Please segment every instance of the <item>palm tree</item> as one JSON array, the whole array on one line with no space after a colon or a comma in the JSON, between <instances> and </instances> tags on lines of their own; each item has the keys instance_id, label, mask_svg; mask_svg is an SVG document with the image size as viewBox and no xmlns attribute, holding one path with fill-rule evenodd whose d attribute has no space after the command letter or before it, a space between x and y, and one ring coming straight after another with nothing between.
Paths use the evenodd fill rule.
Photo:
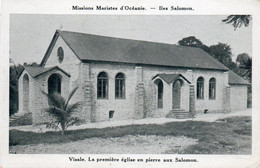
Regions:
<instances>
[{"instance_id":1,"label":"palm tree","mask_svg":"<svg viewBox=\"0 0 260 168\"><path fill-rule=\"evenodd\" d=\"M44 92L43 93L47 96L48 100L49 106L46 110L50 116L52 116L54 120L49 122L40 123L39 125L46 125L46 128L54 128L55 130L59 129L60 130L62 135L64 135L64 133L67 129L70 126L79 124L84 122L84 120L83 120L78 117L73 116L73 114L79 112L81 109L81 103L79 102L72 104L69 105L69 102L74 94L78 88L79 87L75 87L70 93L66 101L59 93L48 94Z\"/></svg>"},{"instance_id":2,"label":"palm tree","mask_svg":"<svg viewBox=\"0 0 260 168\"><path fill-rule=\"evenodd\" d=\"M251 16L249 15L229 15L227 18L222 20L222 22L224 22L228 24L232 24L235 30L237 29L235 28L240 28L243 24L246 28L249 24L251 19Z\"/></svg>"}]
</instances>

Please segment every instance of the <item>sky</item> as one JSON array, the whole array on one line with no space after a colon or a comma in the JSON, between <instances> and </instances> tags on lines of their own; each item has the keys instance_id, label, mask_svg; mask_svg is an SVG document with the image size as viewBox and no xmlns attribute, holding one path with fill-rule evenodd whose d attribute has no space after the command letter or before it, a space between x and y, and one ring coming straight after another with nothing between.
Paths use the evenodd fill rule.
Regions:
<instances>
[{"instance_id":1,"label":"sky","mask_svg":"<svg viewBox=\"0 0 260 168\"><path fill-rule=\"evenodd\" d=\"M92 34L131 39L157 42L173 44L177 44L180 39L190 36L194 36L206 45L208 46L218 44L219 42L229 44L232 50L232 59L235 60L238 54L246 52L252 57L252 20L250 23L249 27L242 27L235 30L234 29L231 24L226 24L221 21L228 16L222 15L49 15L15 14L10 15L10 56L16 64L25 62L30 63L35 62L40 63L47 49L56 30L59 29L66 31L71 31Z\"/></svg>"}]
</instances>

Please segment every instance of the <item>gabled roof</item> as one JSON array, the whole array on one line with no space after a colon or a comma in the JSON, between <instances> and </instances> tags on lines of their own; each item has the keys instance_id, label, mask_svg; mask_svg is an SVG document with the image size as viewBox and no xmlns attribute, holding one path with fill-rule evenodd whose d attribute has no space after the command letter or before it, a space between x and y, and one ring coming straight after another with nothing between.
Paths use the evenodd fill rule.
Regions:
<instances>
[{"instance_id":1,"label":"gabled roof","mask_svg":"<svg viewBox=\"0 0 260 168\"><path fill-rule=\"evenodd\" d=\"M234 72L230 70L229 73L228 77L228 81L229 85L249 85L250 83L246 80L241 77Z\"/></svg>"},{"instance_id":2,"label":"gabled roof","mask_svg":"<svg viewBox=\"0 0 260 168\"><path fill-rule=\"evenodd\" d=\"M229 69L226 67L203 50L198 48L160 43L126 39L109 37L97 35L79 33L75 32L63 31L57 30L47 51L41 63L43 67L48 58L55 42L60 35L66 43L81 61L101 61L110 62L127 63L136 64L153 65L166 66L186 68L192 68L209 69L226 71Z\"/></svg>"},{"instance_id":3,"label":"gabled roof","mask_svg":"<svg viewBox=\"0 0 260 168\"><path fill-rule=\"evenodd\" d=\"M20 74L18 77L19 78L23 71L26 70L29 74L31 76L34 78L39 76L51 70L55 69L59 70L69 77L70 77L70 74L69 74L57 66L45 68L40 66L24 66L23 65L24 69Z\"/></svg>"},{"instance_id":4,"label":"gabled roof","mask_svg":"<svg viewBox=\"0 0 260 168\"><path fill-rule=\"evenodd\" d=\"M179 74L168 74L162 73L164 74L158 74L154 77L152 78L155 79L157 77L159 77L163 80L168 84L172 83L174 81L179 77L183 78L185 80L189 83L191 82L187 80L183 75Z\"/></svg>"}]
</instances>

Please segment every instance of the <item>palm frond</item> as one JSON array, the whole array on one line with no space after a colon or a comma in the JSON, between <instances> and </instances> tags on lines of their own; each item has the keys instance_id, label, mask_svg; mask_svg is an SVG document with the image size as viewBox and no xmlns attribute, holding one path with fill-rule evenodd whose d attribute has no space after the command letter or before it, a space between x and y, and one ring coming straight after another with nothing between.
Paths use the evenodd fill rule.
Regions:
<instances>
[{"instance_id":1,"label":"palm frond","mask_svg":"<svg viewBox=\"0 0 260 168\"><path fill-rule=\"evenodd\" d=\"M42 92L48 99L49 106L53 106L64 109L65 103L65 99L58 93L48 94L43 91Z\"/></svg>"},{"instance_id":2,"label":"palm frond","mask_svg":"<svg viewBox=\"0 0 260 168\"><path fill-rule=\"evenodd\" d=\"M232 24L232 25L236 31L236 28L240 28L243 24L246 28L249 25L251 17L250 15L229 15L227 18L222 20L222 22L224 22L228 24Z\"/></svg>"},{"instance_id":3,"label":"palm frond","mask_svg":"<svg viewBox=\"0 0 260 168\"><path fill-rule=\"evenodd\" d=\"M70 120L68 120L66 127L66 129L71 126L83 123L85 121L77 117L71 117Z\"/></svg>"},{"instance_id":4,"label":"palm frond","mask_svg":"<svg viewBox=\"0 0 260 168\"><path fill-rule=\"evenodd\" d=\"M52 106L48 108L47 107L46 112L47 112L55 118L60 121L61 120L66 119L67 115L66 111L65 111L62 109L58 108L54 106Z\"/></svg>"},{"instance_id":5,"label":"palm frond","mask_svg":"<svg viewBox=\"0 0 260 168\"><path fill-rule=\"evenodd\" d=\"M66 110L68 114L69 115L76 112L79 112L79 108L81 107L81 103L79 102L69 105L68 106Z\"/></svg>"},{"instance_id":6,"label":"palm frond","mask_svg":"<svg viewBox=\"0 0 260 168\"><path fill-rule=\"evenodd\" d=\"M58 93L54 93L50 95L49 94L50 101L50 105L58 107L64 109L65 105L65 99Z\"/></svg>"},{"instance_id":7,"label":"palm frond","mask_svg":"<svg viewBox=\"0 0 260 168\"><path fill-rule=\"evenodd\" d=\"M65 104L64 109L66 109L70 100L71 100L72 96L74 95L78 88L78 86L76 87L71 91Z\"/></svg>"}]
</instances>

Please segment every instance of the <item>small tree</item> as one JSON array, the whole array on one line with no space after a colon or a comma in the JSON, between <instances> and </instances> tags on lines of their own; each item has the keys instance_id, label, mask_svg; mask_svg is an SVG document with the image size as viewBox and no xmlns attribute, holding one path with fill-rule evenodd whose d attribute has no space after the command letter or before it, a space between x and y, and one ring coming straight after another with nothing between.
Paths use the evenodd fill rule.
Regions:
<instances>
[{"instance_id":1,"label":"small tree","mask_svg":"<svg viewBox=\"0 0 260 168\"><path fill-rule=\"evenodd\" d=\"M72 104L69 105L69 102L74 94L78 88L79 87L75 87L70 93L66 101L59 93L48 94L44 92L43 93L47 96L48 100L49 106L46 110L50 116L52 116L54 120L49 122L46 122L38 124L39 125L46 125L46 128L52 128L56 130L58 129L60 130L62 135L64 135L64 133L67 129L70 125L71 126L82 123L85 121L83 120L78 117L72 115L80 111L81 107L81 103L79 102Z\"/></svg>"}]
</instances>

